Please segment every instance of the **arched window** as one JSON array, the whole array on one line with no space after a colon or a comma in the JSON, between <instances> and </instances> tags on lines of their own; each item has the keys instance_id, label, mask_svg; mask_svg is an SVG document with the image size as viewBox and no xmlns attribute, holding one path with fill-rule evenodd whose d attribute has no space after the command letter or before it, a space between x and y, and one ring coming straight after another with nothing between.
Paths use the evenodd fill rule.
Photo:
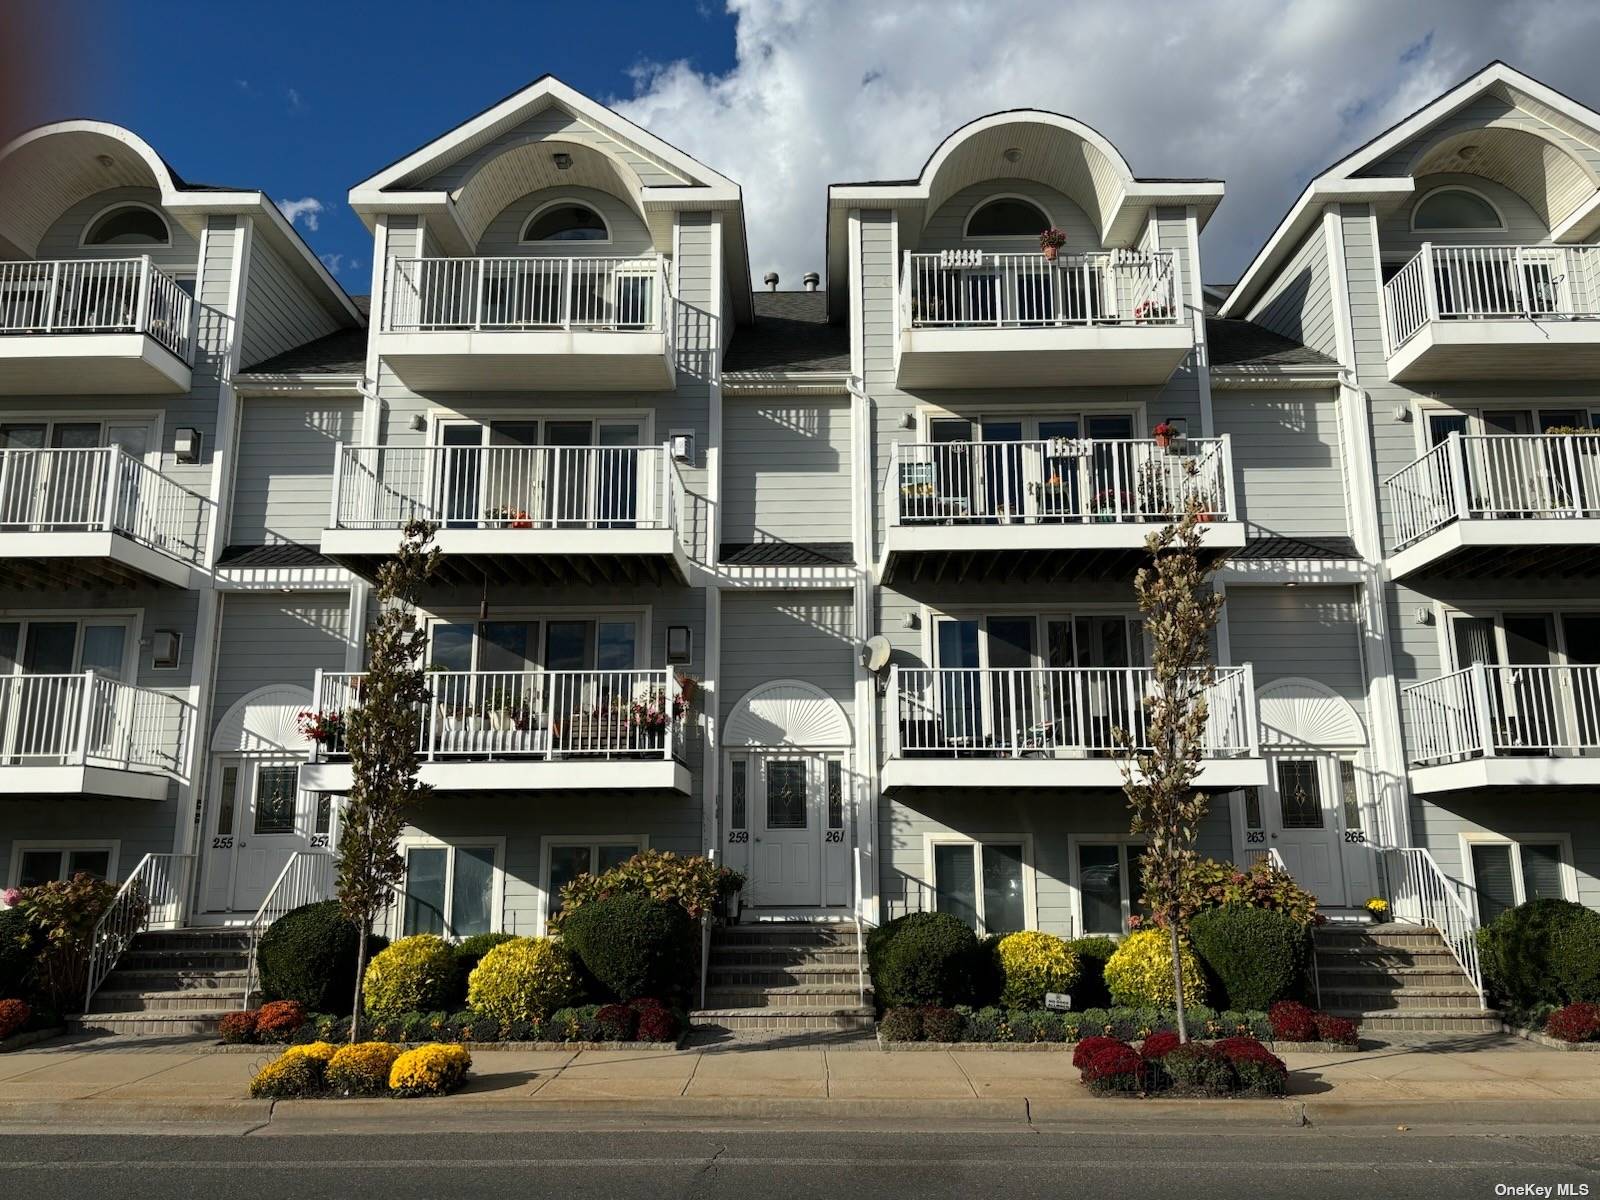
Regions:
<instances>
[{"instance_id":1,"label":"arched window","mask_svg":"<svg viewBox=\"0 0 1600 1200\"><path fill-rule=\"evenodd\" d=\"M966 237L1036 237L1051 226L1052 222L1047 214L1032 202L1019 198L1007 197L993 199L980 205L969 216L965 232Z\"/></svg>"},{"instance_id":2,"label":"arched window","mask_svg":"<svg viewBox=\"0 0 1600 1200\"><path fill-rule=\"evenodd\" d=\"M1493 204L1479 193L1463 188L1440 188L1420 199L1413 212L1412 228L1416 230L1499 230L1504 228L1504 222Z\"/></svg>"},{"instance_id":3,"label":"arched window","mask_svg":"<svg viewBox=\"0 0 1600 1200\"><path fill-rule=\"evenodd\" d=\"M142 205L125 205L110 209L95 219L84 236L83 244L87 246L163 246L170 244L170 235L165 221L159 213Z\"/></svg>"},{"instance_id":4,"label":"arched window","mask_svg":"<svg viewBox=\"0 0 1600 1200\"><path fill-rule=\"evenodd\" d=\"M522 242L599 242L609 240L609 231L604 220L597 211L587 205L574 202L562 202L543 208L532 215L524 229Z\"/></svg>"}]
</instances>

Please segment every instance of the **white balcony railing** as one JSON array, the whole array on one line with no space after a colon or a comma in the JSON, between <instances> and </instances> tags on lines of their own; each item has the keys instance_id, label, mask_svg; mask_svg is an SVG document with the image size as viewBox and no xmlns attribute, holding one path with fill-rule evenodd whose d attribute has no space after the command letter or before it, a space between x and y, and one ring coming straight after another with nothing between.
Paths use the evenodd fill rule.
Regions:
<instances>
[{"instance_id":1,"label":"white balcony railing","mask_svg":"<svg viewBox=\"0 0 1600 1200\"><path fill-rule=\"evenodd\" d=\"M1389 330L1389 354L1394 353L1430 322L1473 320L1546 320L1600 317L1600 247L1517 245L1487 246L1443 246L1424 243L1420 251L1383 286Z\"/></svg>"},{"instance_id":2,"label":"white balcony railing","mask_svg":"<svg viewBox=\"0 0 1600 1200\"><path fill-rule=\"evenodd\" d=\"M1071 438L1010 442L894 443L889 470L884 507L892 524L1027 523L1167 523L1184 512L1190 499L1198 499L1204 520L1233 520L1231 449L1227 437L1190 440L1184 453L1172 452L1149 440L1098 440Z\"/></svg>"},{"instance_id":3,"label":"white balcony railing","mask_svg":"<svg viewBox=\"0 0 1600 1200\"><path fill-rule=\"evenodd\" d=\"M90 671L78 674L38 675L23 674L0 678L0 766L91 766L113 769L166 773L179 770L187 711L182 701L166 693L109 679Z\"/></svg>"},{"instance_id":4,"label":"white balcony railing","mask_svg":"<svg viewBox=\"0 0 1600 1200\"><path fill-rule=\"evenodd\" d=\"M894 668L890 680L890 757L967 757L1058 758L1111 757L1120 752L1113 730L1126 730L1137 749L1149 749L1146 701L1154 686L1149 668ZM1257 754L1251 667L1218 667L1214 683L1203 690L1207 711L1204 758L1245 758Z\"/></svg>"},{"instance_id":5,"label":"white balcony railing","mask_svg":"<svg viewBox=\"0 0 1600 1200\"><path fill-rule=\"evenodd\" d=\"M497 672L429 672L430 699L418 715L419 751L425 759L639 760L644 759L683 760L686 703L676 674L668 669ZM346 716L360 704L363 673L320 673L316 680L318 712ZM342 739L335 738L316 750L318 758L344 753Z\"/></svg>"},{"instance_id":6,"label":"white balcony railing","mask_svg":"<svg viewBox=\"0 0 1600 1200\"><path fill-rule=\"evenodd\" d=\"M446 528L533 530L568 529L675 529L683 507L683 481L668 447L576 446L344 446L337 447L333 497L333 526L345 529L399 529L412 519L430 520Z\"/></svg>"},{"instance_id":7,"label":"white balcony railing","mask_svg":"<svg viewBox=\"0 0 1600 1200\"><path fill-rule=\"evenodd\" d=\"M1120 251L1059 255L1053 262L1040 253L992 253L970 250L905 254L901 285L902 328L986 328L1115 325L1176 325L1183 319L1176 297L1173 252Z\"/></svg>"},{"instance_id":8,"label":"white balcony railing","mask_svg":"<svg viewBox=\"0 0 1600 1200\"><path fill-rule=\"evenodd\" d=\"M212 501L170 479L116 446L79 449L0 449L0 533L110 532L120 534L185 562L198 563L202 557Z\"/></svg>"},{"instance_id":9,"label":"white balcony railing","mask_svg":"<svg viewBox=\"0 0 1600 1200\"><path fill-rule=\"evenodd\" d=\"M1472 519L1509 519L1516 520L1600 517L1600 436L1581 434L1454 434L1384 481L1395 523L1395 549L1402 549L1453 521Z\"/></svg>"},{"instance_id":10,"label":"white balcony railing","mask_svg":"<svg viewBox=\"0 0 1600 1200\"><path fill-rule=\"evenodd\" d=\"M185 363L193 365L193 301L172 277L154 266L148 255L137 258L0 262L0 335L35 335L137 332L149 335Z\"/></svg>"},{"instance_id":11,"label":"white balcony railing","mask_svg":"<svg viewBox=\"0 0 1600 1200\"><path fill-rule=\"evenodd\" d=\"M591 257L399 258L390 261L382 329L386 333L575 330L630 332L670 332L670 283L666 259L660 255L624 258Z\"/></svg>"},{"instance_id":12,"label":"white balcony railing","mask_svg":"<svg viewBox=\"0 0 1600 1200\"><path fill-rule=\"evenodd\" d=\"M1479 664L1401 689L1411 736L1410 764L1418 767L1497 756L1576 756L1600 753L1600 665L1536 665L1490 666Z\"/></svg>"}]
</instances>

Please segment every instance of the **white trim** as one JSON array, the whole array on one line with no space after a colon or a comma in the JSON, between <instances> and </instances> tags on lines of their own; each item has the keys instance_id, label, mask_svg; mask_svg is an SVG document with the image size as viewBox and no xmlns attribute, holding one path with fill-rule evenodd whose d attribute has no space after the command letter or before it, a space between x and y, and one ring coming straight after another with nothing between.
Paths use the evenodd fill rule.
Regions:
<instances>
[{"instance_id":1,"label":"white trim","mask_svg":"<svg viewBox=\"0 0 1600 1200\"><path fill-rule=\"evenodd\" d=\"M67 852L75 850L107 850L108 856L106 879L112 882L117 882L121 839L73 839L43 838L13 840L11 844L11 855L7 878L7 887L18 887L23 852L41 850L62 852L62 871L66 869L70 857Z\"/></svg>"},{"instance_id":2,"label":"white trim","mask_svg":"<svg viewBox=\"0 0 1600 1200\"><path fill-rule=\"evenodd\" d=\"M1195 371L1203 437L1214 437L1216 432L1210 373L1209 343L1207 337L1204 310L1204 290L1199 260L1199 221L1196 206L1188 205L1185 209L1185 218L1188 266L1187 271L1189 320L1195 344ZM1154 223L1159 231L1159 217L1152 211Z\"/></svg>"},{"instance_id":3,"label":"white trim","mask_svg":"<svg viewBox=\"0 0 1600 1200\"><path fill-rule=\"evenodd\" d=\"M1409 229L1413 232L1425 232L1429 234L1460 233L1506 232L1506 221L1500 209L1489 196L1475 188L1457 182L1434 187L1415 200L1411 207L1408 219ZM1430 226L1420 231L1416 224L1416 214L1430 199L1444 192L1462 192L1481 200L1495 215L1498 224L1491 226Z\"/></svg>"},{"instance_id":4,"label":"white trim","mask_svg":"<svg viewBox=\"0 0 1600 1200\"><path fill-rule=\"evenodd\" d=\"M447 915L441 914L446 923L444 937L448 940L459 938L449 924L449 916L453 914L453 884L458 852L462 849L490 847L494 853L491 868L491 908L488 932L501 932L504 927L504 896L506 888L506 837L493 835L477 836L464 835L450 840L429 834L405 833L398 840L398 848L406 864L406 873L409 878L409 849L447 849L444 893ZM404 936L406 893L402 892L393 909L392 925L395 937Z\"/></svg>"},{"instance_id":5,"label":"white trim","mask_svg":"<svg viewBox=\"0 0 1600 1200\"><path fill-rule=\"evenodd\" d=\"M650 849L650 839L648 833L584 834L543 835L540 839L539 875L535 885L535 921L534 936L544 936L546 932L547 916L550 898L551 849L559 846L591 846L591 867L598 865L595 849L601 845L622 845L631 843L636 846L636 853Z\"/></svg>"},{"instance_id":6,"label":"white trim","mask_svg":"<svg viewBox=\"0 0 1600 1200\"><path fill-rule=\"evenodd\" d=\"M1571 835L1567 833L1524 833L1504 834L1486 831L1462 831L1458 833L1462 879L1476 916L1478 895L1471 850L1474 845L1492 845L1501 844L1518 848L1511 858L1514 903L1520 905L1526 901L1526 882L1523 874L1520 849L1524 843L1551 843L1558 847L1563 899L1576 902L1579 898Z\"/></svg>"},{"instance_id":7,"label":"white trim","mask_svg":"<svg viewBox=\"0 0 1600 1200\"><path fill-rule=\"evenodd\" d=\"M762 683L748 690L734 703L722 725L722 746L727 752L769 749L784 752L795 750L848 752L854 743L853 727L842 705L824 689L809 681L792 678L777 678ZM737 741L735 735L741 731L741 724L752 711L751 705L772 693L787 693L781 700L820 706L816 716L819 730L832 740L816 740L815 736L798 740L764 741L747 736Z\"/></svg>"},{"instance_id":8,"label":"white trim","mask_svg":"<svg viewBox=\"0 0 1600 1200\"><path fill-rule=\"evenodd\" d=\"M1038 930L1036 870L1034 856L1033 835L1029 833L987 833L970 835L947 831L928 831L923 836L923 877L929 903L927 911L936 911L937 895L937 882L935 874L935 847L942 845L965 845L975 847L973 855L975 907L981 933L987 929L983 909L982 862L981 846L990 845L1020 845L1022 852L1022 875L1024 890L1024 929Z\"/></svg>"},{"instance_id":9,"label":"white trim","mask_svg":"<svg viewBox=\"0 0 1600 1200\"><path fill-rule=\"evenodd\" d=\"M1037 200L1019 193L995 193L982 198L970 207L962 223L962 240L980 239L1036 241L1041 233L1055 226L1055 221L1047 209ZM970 227L973 217L984 208L994 203L1007 200L1019 202L1033 209L1045 218L1045 224L1037 234L971 234Z\"/></svg>"},{"instance_id":10,"label":"white trim","mask_svg":"<svg viewBox=\"0 0 1600 1200\"><path fill-rule=\"evenodd\" d=\"M569 196L558 196L542 203L529 214L522 224L517 240L517 245L537 246L610 245L614 241L610 225L603 213L593 204L585 200ZM552 208L560 206L582 208L592 212L606 233L603 239L583 239L576 241L564 241L557 239L547 239L530 240L527 235L529 228L540 215Z\"/></svg>"},{"instance_id":11,"label":"white trim","mask_svg":"<svg viewBox=\"0 0 1600 1200\"><path fill-rule=\"evenodd\" d=\"M124 252L135 249L173 248L171 225L166 216L158 207L139 200L120 200L104 207L83 223L78 242L79 248L93 250L120 250ZM157 243L89 243L88 235L100 221L112 213L127 208L142 209L156 216L161 222L166 234L165 241Z\"/></svg>"}]
</instances>

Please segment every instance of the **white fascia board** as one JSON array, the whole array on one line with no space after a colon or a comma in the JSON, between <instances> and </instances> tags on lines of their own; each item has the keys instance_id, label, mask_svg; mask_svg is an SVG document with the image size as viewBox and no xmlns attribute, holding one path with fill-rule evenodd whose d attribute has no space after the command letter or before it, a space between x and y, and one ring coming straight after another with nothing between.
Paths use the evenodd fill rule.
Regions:
<instances>
[{"instance_id":1,"label":"white fascia board","mask_svg":"<svg viewBox=\"0 0 1600 1200\"><path fill-rule=\"evenodd\" d=\"M957 788L961 789L1030 788L1120 790L1124 784L1120 764L1113 758L1070 757L1004 758L979 756L963 758L943 757L888 758L882 770L882 786L885 791L902 788ZM1233 759L1202 759L1194 783L1199 788L1230 788L1266 785L1267 780L1266 761L1256 756Z\"/></svg>"},{"instance_id":2,"label":"white fascia board","mask_svg":"<svg viewBox=\"0 0 1600 1200\"><path fill-rule=\"evenodd\" d=\"M1600 228L1600 189L1576 208L1570 215L1551 231L1551 242L1566 244L1580 243L1589 240Z\"/></svg>"},{"instance_id":3,"label":"white fascia board","mask_svg":"<svg viewBox=\"0 0 1600 1200\"><path fill-rule=\"evenodd\" d=\"M1255 388L1290 389L1330 389L1338 387L1343 371L1338 364L1330 363L1325 365L1288 366L1272 365L1253 367L1247 364L1235 364L1212 368L1210 374L1214 390L1249 390Z\"/></svg>"},{"instance_id":4,"label":"white fascia board","mask_svg":"<svg viewBox=\"0 0 1600 1200\"><path fill-rule=\"evenodd\" d=\"M1411 177L1345 180L1320 177L1309 184L1254 258L1218 312L1218 317L1226 319L1243 317L1253 307L1257 292L1271 279L1282 262L1321 219L1321 208L1328 203L1367 202L1404 196L1415 190Z\"/></svg>"},{"instance_id":5,"label":"white fascia board","mask_svg":"<svg viewBox=\"0 0 1600 1200\"><path fill-rule=\"evenodd\" d=\"M1352 585L1364 582L1367 577L1367 569L1360 559L1328 559L1287 558L1283 559L1261 559L1229 560L1213 574L1215 581L1234 586L1273 585Z\"/></svg>"},{"instance_id":6,"label":"white fascia board","mask_svg":"<svg viewBox=\"0 0 1600 1200\"><path fill-rule=\"evenodd\" d=\"M1409 775L1412 791L1419 794L1490 788L1592 788L1600 785L1600 761L1590 757L1487 757L1427 766L1411 766Z\"/></svg>"},{"instance_id":7,"label":"white fascia board","mask_svg":"<svg viewBox=\"0 0 1600 1200\"><path fill-rule=\"evenodd\" d=\"M349 396L358 398L363 395L361 385L362 377L357 374L301 373L251 373L234 376L235 391L244 396L275 396L297 394L324 396Z\"/></svg>"},{"instance_id":8,"label":"white fascia board","mask_svg":"<svg viewBox=\"0 0 1600 1200\"><path fill-rule=\"evenodd\" d=\"M660 790L690 794L691 774L684 764L665 759L617 760L575 758L567 759L508 758L495 761L440 759L420 763L419 779L439 791L485 791L524 792L581 790L630 792ZM307 762L300 766L300 787L310 791L348 792L353 778L350 763Z\"/></svg>"},{"instance_id":9,"label":"white fascia board","mask_svg":"<svg viewBox=\"0 0 1600 1200\"><path fill-rule=\"evenodd\" d=\"M247 592L296 592L343 591L351 586L356 578L344 568L330 564L325 566L276 567L237 567L221 566L215 569L214 586L218 591Z\"/></svg>"},{"instance_id":10,"label":"white fascia board","mask_svg":"<svg viewBox=\"0 0 1600 1200\"><path fill-rule=\"evenodd\" d=\"M722 376L723 394L730 398L758 398L775 395L848 395L849 372L845 371L774 370L762 371L727 372Z\"/></svg>"}]
</instances>

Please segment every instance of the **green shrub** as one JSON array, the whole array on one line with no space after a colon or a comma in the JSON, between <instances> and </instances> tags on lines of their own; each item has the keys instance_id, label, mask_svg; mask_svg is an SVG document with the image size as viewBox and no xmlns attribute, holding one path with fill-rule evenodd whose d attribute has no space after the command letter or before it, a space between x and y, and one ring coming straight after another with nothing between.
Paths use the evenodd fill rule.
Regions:
<instances>
[{"instance_id":1,"label":"green shrub","mask_svg":"<svg viewBox=\"0 0 1600 1200\"><path fill-rule=\"evenodd\" d=\"M609 997L623 1003L642 996L669 997L683 992L696 957L696 928L680 905L664 903L638 893L623 893L589 902L568 916L562 927L562 939Z\"/></svg>"},{"instance_id":2,"label":"green shrub","mask_svg":"<svg viewBox=\"0 0 1600 1200\"><path fill-rule=\"evenodd\" d=\"M1037 931L1023 931L1010 934L998 940L996 952L1003 979L1001 1004L1014 1008L1038 1008L1043 1006L1046 993L1069 993L1078 979L1078 964L1066 941L1053 935Z\"/></svg>"},{"instance_id":3,"label":"green shrub","mask_svg":"<svg viewBox=\"0 0 1600 1200\"><path fill-rule=\"evenodd\" d=\"M1185 920L1206 909L1231 904L1283 911L1308 929L1316 920L1318 899L1288 874L1263 857L1245 871L1231 863L1205 858L1185 868L1180 905Z\"/></svg>"},{"instance_id":4,"label":"green shrub","mask_svg":"<svg viewBox=\"0 0 1600 1200\"><path fill-rule=\"evenodd\" d=\"M1005 981L999 954L999 946L1005 935L989 934L977 938L977 947L972 961L970 1005L977 1007L985 1007L1000 1004Z\"/></svg>"},{"instance_id":5,"label":"green shrub","mask_svg":"<svg viewBox=\"0 0 1600 1200\"><path fill-rule=\"evenodd\" d=\"M1523 1013L1543 1005L1561 1005L1571 1001L1595 998L1593 991L1600 988L1600 914L1572 902L1556 899L1538 899L1505 911L1478 932L1483 971L1496 997L1515 1012Z\"/></svg>"},{"instance_id":6,"label":"green shrub","mask_svg":"<svg viewBox=\"0 0 1600 1200\"><path fill-rule=\"evenodd\" d=\"M1104 981L1104 965L1116 951L1118 943L1108 936L1091 936L1072 940L1067 944L1079 966L1079 979L1073 990L1074 1008L1078 1010L1109 1007L1111 1003L1110 993Z\"/></svg>"},{"instance_id":7,"label":"green shrub","mask_svg":"<svg viewBox=\"0 0 1600 1200\"><path fill-rule=\"evenodd\" d=\"M494 947L512 939L512 934L500 932L488 932L467 937L453 947L457 965L457 983L452 1003L464 1003L468 979L485 953Z\"/></svg>"},{"instance_id":8,"label":"green shrub","mask_svg":"<svg viewBox=\"0 0 1600 1200\"><path fill-rule=\"evenodd\" d=\"M870 968L879 1000L887 1006L934 1004L944 1006L966 1003L971 998L973 969L978 950L977 940L969 927L949 913L912 913L881 926L869 941Z\"/></svg>"},{"instance_id":9,"label":"green shrub","mask_svg":"<svg viewBox=\"0 0 1600 1200\"><path fill-rule=\"evenodd\" d=\"M1231 903L1201 911L1190 920L1188 932L1194 948L1220 991L1219 1000L1236 1009L1263 1009L1298 992L1308 945L1307 927L1286 912Z\"/></svg>"},{"instance_id":10,"label":"green shrub","mask_svg":"<svg viewBox=\"0 0 1600 1200\"><path fill-rule=\"evenodd\" d=\"M341 914L338 901L330 900L296 908L274 922L260 939L257 957L263 999L297 1000L310 1011L337 1012L350 1009L354 989L359 930ZM376 955L387 946L387 940L375 934L368 939L368 954Z\"/></svg>"},{"instance_id":11,"label":"green shrub","mask_svg":"<svg viewBox=\"0 0 1600 1200\"><path fill-rule=\"evenodd\" d=\"M30 977L35 955L28 944L29 920L19 907L0 909L0 999L25 999L32 995L33 985Z\"/></svg>"},{"instance_id":12,"label":"green shrub","mask_svg":"<svg viewBox=\"0 0 1600 1200\"><path fill-rule=\"evenodd\" d=\"M923 1040L923 1017L921 1008L910 1006L897 1006L886 1011L879 1022L879 1033L885 1042L909 1042Z\"/></svg>"},{"instance_id":13,"label":"green shrub","mask_svg":"<svg viewBox=\"0 0 1600 1200\"><path fill-rule=\"evenodd\" d=\"M96 927L118 893L118 884L79 872L67 881L52 881L8 892L13 904L26 918L22 936L26 938L25 950L33 956L29 976L33 990L53 1006L65 1012L80 1012L89 976L89 959ZM142 919L144 913L136 911L131 915Z\"/></svg>"},{"instance_id":14,"label":"green shrub","mask_svg":"<svg viewBox=\"0 0 1600 1200\"><path fill-rule=\"evenodd\" d=\"M423 1009L440 1009L452 1003L457 982L458 964L452 946L438 935L420 934L398 940L371 959L365 972L363 984L364 1011L370 1016L397 1014Z\"/></svg>"},{"instance_id":15,"label":"green shrub","mask_svg":"<svg viewBox=\"0 0 1600 1200\"><path fill-rule=\"evenodd\" d=\"M1104 977L1115 1004L1128 1007L1171 1007L1175 1001L1170 933L1165 929L1151 928L1134 933L1125 939L1106 964ZM1199 963L1187 941L1180 941L1186 1005L1202 1003L1205 998L1205 982Z\"/></svg>"},{"instance_id":16,"label":"green shrub","mask_svg":"<svg viewBox=\"0 0 1600 1200\"><path fill-rule=\"evenodd\" d=\"M1008 1014L1007 1022L1017 1042L1057 1043L1066 1041L1066 1027L1062 1014L1047 1010L1035 1009L1031 1010L1014 1010Z\"/></svg>"},{"instance_id":17,"label":"green shrub","mask_svg":"<svg viewBox=\"0 0 1600 1200\"><path fill-rule=\"evenodd\" d=\"M602 1006L590 1004L572 1007L565 1007L555 1011L551 1016L548 1025L553 1040L590 1042L602 1040L599 1016Z\"/></svg>"},{"instance_id":18,"label":"green shrub","mask_svg":"<svg viewBox=\"0 0 1600 1200\"><path fill-rule=\"evenodd\" d=\"M1010 1042L1015 1040L1015 1035L1009 1024L1005 1010L991 1005L964 1014L966 1020L965 1033L966 1040L974 1042Z\"/></svg>"},{"instance_id":19,"label":"green shrub","mask_svg":"<svg viewBox=\"0 0 1600 1200\"><path fill-rule=\"evenodd\" d=\"M490 949L469 978L468 1001L471 1008L497 1018L503 1023L518 1020L539 1021L580 998L580 983L570 954L560 943L548 938L515 938Z\"/></svg>"},{"instance_id":20,"label":"green shrub","mask_svg":"<svg viewBox=\"0 0 1600 1200\"><path fill-rule=\"evenodd\" d=\"M743 875L701 856L680 856L669 852L646 850L600 875L580 874L561 889L561 909L551 920L552 931L564 932L566 921L585 905L606 897L627 893L640 894L661 902L679 905L693 921L716 910L726 897L738 892L746 882Z\"/></svg>"}]
</instances>

